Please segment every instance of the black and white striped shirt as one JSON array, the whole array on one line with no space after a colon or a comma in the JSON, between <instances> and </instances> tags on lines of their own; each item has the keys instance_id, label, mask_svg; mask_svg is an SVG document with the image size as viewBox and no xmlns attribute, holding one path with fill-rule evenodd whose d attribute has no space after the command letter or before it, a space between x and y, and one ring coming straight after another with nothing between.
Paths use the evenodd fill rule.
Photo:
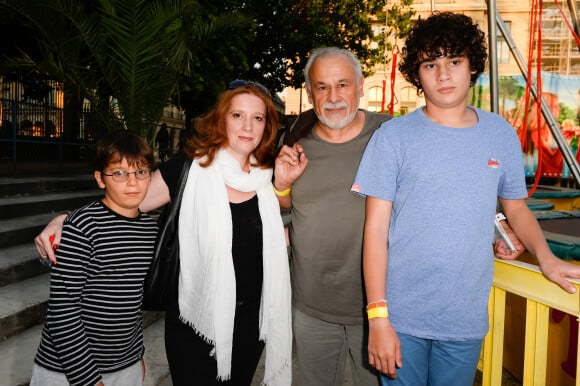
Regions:
<instances>
[{"instance_id":1,"label":"black and white striped shirt","mask_svg":"<svg viewBox=\"0 0 580 386\"><path fill-rule=\"evenodd\" d=\"M65 373L71 385L93 385L101 381L101 373L111 373L133 365L143 357L142 308L143 281L151 261L158 227L156 222L145 213L135 218L126 218L110 210L100 201L96 201L70 214L64 224L61 242L56 254L58 263L51 268L50 297L39 348L35 360L38 365L53 371Z\"/></svg>"}]
</instances>

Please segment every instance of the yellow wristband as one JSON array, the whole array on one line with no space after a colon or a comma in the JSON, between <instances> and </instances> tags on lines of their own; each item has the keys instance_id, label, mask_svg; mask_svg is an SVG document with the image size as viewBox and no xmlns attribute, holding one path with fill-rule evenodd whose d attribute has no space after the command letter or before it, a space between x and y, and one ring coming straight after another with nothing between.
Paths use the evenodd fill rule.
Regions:
<instances>
[{"instance_id":1,"label":"yellow wristband","mask_svg":"<svg viewBox=\"0 0 580 386\"><path fill-rule=\"evenodd\" d=\"M282 197L287 196L291 193L292 188L291 187L285 190L281 191L278 190L273 186L274 193L278 196Z\"/></svg>"},{"instance_id":2,"label":"yellow wristband","mask_svg":"<svg viewBox=\"0 0 580 386\"><path fill-rule=\"evenodd\" d=\"M368 318L369 320L375 318L387 318L389 317L388 308L385 306L381 307L379 307L373 308L367 311Z\"/></svg>"}]
</instances>

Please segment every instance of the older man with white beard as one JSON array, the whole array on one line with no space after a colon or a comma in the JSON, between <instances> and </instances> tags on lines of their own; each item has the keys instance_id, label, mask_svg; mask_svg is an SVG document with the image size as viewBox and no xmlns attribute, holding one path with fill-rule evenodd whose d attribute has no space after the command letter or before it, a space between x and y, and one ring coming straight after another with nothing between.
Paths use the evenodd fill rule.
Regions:
<instances>
[{"instance_id":1,"label":"older man with white beard","mask_svg":"<svg viewBox=\"0 0 580 386\"><path fill-rule=\"evenodd\" d=\"M375 129L392 117L388 115L372 113L358 108L363 91L364 79L360 63L352 53L343 49L329 47L314 50L305 68L305 76L308 98L315 108L302 114L287 134L276 162L274 185L282 208L290 208L292 221L290 228L292 256L291 268L293 291L293 324L300 381L305 386L343 385L346 359L350 358L354 384L358 386L378 385L377 373L368 366L367 341L367 326L361 261L365 205L365 199L349 192L365 147Z\"/></svg>"}]
</instances>

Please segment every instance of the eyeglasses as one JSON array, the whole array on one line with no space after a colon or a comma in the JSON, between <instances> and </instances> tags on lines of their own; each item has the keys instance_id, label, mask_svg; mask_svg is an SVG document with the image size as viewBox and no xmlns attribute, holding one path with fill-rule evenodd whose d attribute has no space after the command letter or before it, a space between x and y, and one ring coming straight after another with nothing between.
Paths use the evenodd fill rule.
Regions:
<instances>
[{"instance_id":1,"label":"eyeglasses","mask_svg":"<svg viewBox=\"0 0 580 386\"><path fill-rule=\"evenodd\" d=\"M113 181L120 182L124 182L128 180L129 179L129 175L134 174L137 180L145 180L149 178L150 174L150 170L144 170L140 169L134 172L128 172L121 170L115 171L111 174L108 174L102 173L103 175L112 177Z\"/></svg>"},{"instance_id":2,"label":"eyeglasses","mask_svg":"<svg viewBox=\"0 0 580 386\"><path fill-rule=\"evenodd\" d=\"M270 98L271 98L271 94L270 93L264 86L259 83L251 81L238 79L229 83L227 87L227 90L231 90L239 88L239 87L248 86L248 85L256 87L263 93Z\"/></svg>"}]
</instances>

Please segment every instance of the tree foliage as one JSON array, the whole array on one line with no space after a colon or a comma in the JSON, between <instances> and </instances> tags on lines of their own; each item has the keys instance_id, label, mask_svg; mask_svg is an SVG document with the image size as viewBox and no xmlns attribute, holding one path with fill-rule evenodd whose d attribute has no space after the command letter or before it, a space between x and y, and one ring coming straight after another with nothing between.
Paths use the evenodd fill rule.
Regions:
<instances>
[{"instance_id":1,"label":"tree foliage","mask_svg":"<svg viewBox=\"0 0 580 386\"><path fill-rule=\"evenodd\" d=\"M412 26L412 19L416 13L412 8L413 0L401 0L396 2L393 2L382 10L376 12L376 21L378 25L384 26L379 33L374 36L373 41L376 45L377 49L373 51L373 63L378 66L381 62L385 67L392 59L393 53L399 52Z\"/></svg>"},{"instance_id":2,"label":"tree foliage","mask_svg":"<svg viewBox=\"0 0 580 386\"><path fill-rule=\"evenodd\" d=\"M262 1L251 0L249 4L256 12L256 41L248 55L248 62L252 64L247 73L249 77L260 80L272 89L280 91L284 86L300 87L304 80L303 72L307 57L314 48L325 46L336 46L348 49L357 55L369 72L376 62L377 49L368 44L374 39L371 22L386 8L387 0L265 0L266 6L261 6Z\"/></svg>"},{"instance_id":3,"label":"tree foliage","mask_svg":"<svg viewBox=\"0 0 580 386\"><path fill-rule=\"evenodd\" d=\"M110 127L113 116L119 116L123 126L150 139L161 116L163 109L181 77L191 75L192 60L197 49L219 30L228 30L238 26L250 26L252 22L243 15L215 15L211 21L205 18L196 1L179 0L102 0L91 2L76 0L3 0L0 5L20 19L24 25L35 33L36 44L22 47L19 60L10 62L21 69L26 68L34 69L80 89L83 96L91 101L91 106L100 118L102 123Z\"/></svg>"},{"instance_id":4,"label":"tree foliage","mask_svg":"<svg viewBox=\"0 0 580 386\"><path fill-rule=\"evenodd\" d=\"M411 0L402 0L388 8L386 0L251 0L242 2L235 0L97 0L88 2L83 0L0 0L0 23L14 24L32 38L14 42L14 47L3 52L18 53L19 60L10 63L51 76L63 82L89 100L104 122L110 122L111 115L119 116L124 127L150 138L168 100L185 109L189 118L205 112L229 81L238 78L257 80L273 91L280 91L287 86L300 87L304 80L303 71L306 60L313 48L324 46L337 46L349 49L359 57L368 74L374 65L385 61L385 50L393 49L387 37L394 34L402 38L408 30L412 13L410 9ZM372 26L374 19L388 27L382 36L374 36Z\"/></svg>"},{"instance_id":5,"label":"tree foliage","mask_svg":"<svg viewBox=\"0 0 580 386\"><path fill-rule=\"evenodd\" d=\"M390 55L387 51L393 48L387 41L390 35L399 35L401 40L408 33L414 13L410 7L412 0L402 0L395 4L388 5L386 0L249 0L242 2L231 0L215 0L210 2L219 9L245 14L254 21L253 28L234 36L219 36L212 40L211 49L201 51L197 61L196 74L190 83L186 78L180 85L183 107L191 117L205 111L229 80L237 78L249 79L260 82L273 91L281 91L285 86L300 87L304 81L303 70L310 52L316 47L337 46L349 49L356 54L364 65L366 75L370 74L375 65L383 63ZM377 21L387 25L387 30L377 36L373 35L372 24ZM208 66L208 57L213 65ZM223 75L216 78L215 73ZM387 21L386 12L390 15Z\"/></svg>"}]
</instances>

